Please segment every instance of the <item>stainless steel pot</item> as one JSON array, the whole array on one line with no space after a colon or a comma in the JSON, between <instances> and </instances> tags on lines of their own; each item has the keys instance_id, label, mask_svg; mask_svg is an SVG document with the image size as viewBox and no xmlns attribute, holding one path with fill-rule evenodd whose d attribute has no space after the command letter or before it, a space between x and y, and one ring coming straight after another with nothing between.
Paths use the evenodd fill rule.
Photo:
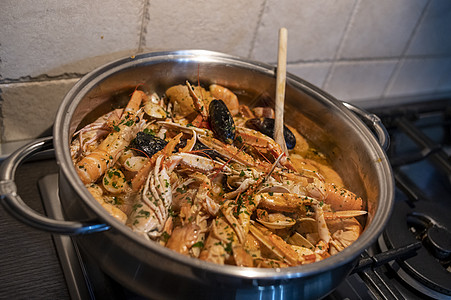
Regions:
<instances>
[{"instance_id":1,"label":"stainless steel pot","mask_svg":"<svg viewBox=\"0 0 451 300\"><path fill-rule=\"evenodd\" d=\"M376 116L365 112L349 104L338 101L328 94L298 77L288 74L286 94L285 120L300 131L315 145L329 157L349 188L366 199L368 214L364 231L360 238L342 252L317 263L295 267L276 269L259 269L217 265L184 256L145 240L111 217L91 196L78 177L70 158L69 145L72 135L84 120L111 109L111 103L120 102L123 94L127 94L137 86L147 91L155 91L161 95L170 85L183 83L187 80L204 83L217 83L233 89L242 100L250 104L275 93L275 72L272 66L215 52L203 51L175 51L144 54L119 60L101 67L84 76L68 93L59 108L54 127L53 145L60 168L59 180L60 196L68 221L51 220L32 211L16 194L14 180L15 169L25 158L38 151L52 147L52 139L43 139L28 145L9 157L2 165L0 186L3 206L14 216L31 226L57 233L76 235L77 242L94 258L105 272L127 287L141 294L154 298L206 297L241 298L251 299L272 295L300 299L319 298L330 292L351 272L360 253L372 244L380 234L390 214L394 196L394 184L391 169L383 149L387 146L388 140L385 129ZM372 132L360 119L371 125Z\"/></svg>"}]
</instances>

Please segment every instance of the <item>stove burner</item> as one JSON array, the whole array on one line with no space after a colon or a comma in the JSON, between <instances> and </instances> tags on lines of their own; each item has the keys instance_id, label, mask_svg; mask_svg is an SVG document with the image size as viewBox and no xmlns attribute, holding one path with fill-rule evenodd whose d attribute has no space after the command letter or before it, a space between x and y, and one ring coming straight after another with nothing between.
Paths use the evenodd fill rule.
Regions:
<instances>
[{"instance_id":1,"label":"stove burner","mask_svg":"<svg viewBox=\"0 0 451 300\"><path fill-rule=\"evenodd\" d=\"M437 297L437 293L441 293L441 298L444 295L451 295L451 273L449 270L449 256L451 248L450 232L448 230L451 226L451 211L449 207L438 205L425 200L421 201L409 202L399 201L395 202L394 213L389 222L383 235L383 239L379 242L380 246L383 251L399 247L406 244L412 243L418 240L422 241L423 247L418 251L418 255L407 259L403 261L397 261L392 267L399 277L411 286L428 296Z\"/></svg>"},{"instance_id":2,"label":"stove burner","mask_svg":"<svg viewBox=\"0 0 451 300\"><path fill-rule=\"evenodd\" d=\"M451 233L447 230L443 228L435 226L433 226L428 229L426 239L427 244L432 250L434 256L440 260L449 262L449 260L451 257Z\"/></svg>"},{"instance_id":3,"label":"stove burner","mask_svg":"<svg viewBox=\"0 0 451 300\"><path fill-rule=\"evenodd\" d=\"M424 245L434 257L438 259L445 267L448 262L448 259L451 258L451 234L448 230L426 215L417 213L413 213L407 216L407 222L412 232L416 237L417 239L422 241Z\"/></svg>"}]
</instances>

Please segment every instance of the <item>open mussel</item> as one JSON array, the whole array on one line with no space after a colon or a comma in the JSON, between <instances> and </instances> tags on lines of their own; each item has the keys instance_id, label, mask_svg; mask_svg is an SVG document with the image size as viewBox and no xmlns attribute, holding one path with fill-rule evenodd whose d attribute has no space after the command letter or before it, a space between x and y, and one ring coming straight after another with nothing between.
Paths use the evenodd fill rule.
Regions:
<instances>
[{"instance_id":1,"label":"open mussel","mask_svg":"<svg viewBox=\"0 0 451 300\"><path fill-rule=\"evenodd\" d=\"M152 134L144 132L138 132L135 139L132 140L131 145L134 148L145 153L148 157L151 157L156 153L161 150L166 146L168 142L160 138L159 138Z\"/></svg>"},{"instance_id":2,"label":"open mussel","mask_svg":"<svg viewBox=\"0 0 451 300\"><path fill-rule=\"evenodd\" d=\"M209 109L209 118L210 126L216 138L227 144L231 144L235 138L235 126L233 118L229 110L225 104L222 100L215 99L210 102Z\"/></svg>"},{"instance_id":3,"label":"open mussel","mask_svg":"<svg viewBox=\"0 0 451 300\"><path fill-rule=\"evenodd\" d=\"M246 126L261 132L262 133L273 138L274 136L274 132L275 120L271 118L261 117L263 118L256 118L250 119L246 121ZM293 149L295 147L296 143L296 139L293 133L284 125L284 136L287 148L289 149Z\"/></svg>"},{"instance_id":4,"label":"open mussel","mask_svg":"<svg viewBox=\"0 0 451 300\"><path fill-rule=\"evenodd\" d=\"M131 147L141 153L137 154L142 156L144 154L148 157L152 157L156 153L164 148L168 143L168 142L152 134L145 132L138 132L137 136L131 143ZM201 142L197 141L192 150L198 153L198 155L205 156L213 159L220 156L219 154L205 146ZM184 148L187 144L187 139L181 139L179 143L174 147L174 152L178 152L180 149Z\"/></svg>"}]
</instances>

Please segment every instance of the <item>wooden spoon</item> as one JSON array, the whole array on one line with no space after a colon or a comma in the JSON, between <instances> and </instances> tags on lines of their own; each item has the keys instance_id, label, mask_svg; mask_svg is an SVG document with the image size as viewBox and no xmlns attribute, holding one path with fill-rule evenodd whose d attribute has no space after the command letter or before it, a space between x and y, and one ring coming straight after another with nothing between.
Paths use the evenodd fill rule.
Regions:
<instances>
[{"instance_id":1,"label":"wooden spoon","mask_svg":"<svg viewBox=\"0 0 451 300\"><path fill-rule=\"evenodd\" d=\"M276 82L275 110L275 112L274 140L279 144L287 156L288 154L288 150L285 142L284 135L284 119L283 121L284 111L285 90L286 84L286 71L287 49L287 29L282 27L279 31L278 56Z\"/></svg>"}]
</instances>

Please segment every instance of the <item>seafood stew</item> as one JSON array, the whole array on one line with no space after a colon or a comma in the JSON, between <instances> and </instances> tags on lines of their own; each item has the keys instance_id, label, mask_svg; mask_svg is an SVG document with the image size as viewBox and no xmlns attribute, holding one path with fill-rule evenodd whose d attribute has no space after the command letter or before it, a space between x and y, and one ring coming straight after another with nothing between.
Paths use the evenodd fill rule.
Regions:
<instances>
[{"instance_id":1,"label":"seafood stew","mask_svg":"<svg viewBox=\"0 0 451 300\"><path fill-rule=\"evenodd\" d=\"M366 214L364 200L345 188L342 178L328 163L328 158L311 146L301 133L287 123L283 131L290 153L284 153L271 137L274 125L272 108L266 106L250 107L240 103L237 95L225 87L215 84L205 87L187 83L169 87L163 95L135 90L125 108L114 109L76 132L70 146L72 160L80 178L94 198L113 216L133 231L147 239L185 255L220 264L268 268L293 266L315 262L341 251L360 236L363 228L357 219Z\"/></svg>"}]
</instances>

